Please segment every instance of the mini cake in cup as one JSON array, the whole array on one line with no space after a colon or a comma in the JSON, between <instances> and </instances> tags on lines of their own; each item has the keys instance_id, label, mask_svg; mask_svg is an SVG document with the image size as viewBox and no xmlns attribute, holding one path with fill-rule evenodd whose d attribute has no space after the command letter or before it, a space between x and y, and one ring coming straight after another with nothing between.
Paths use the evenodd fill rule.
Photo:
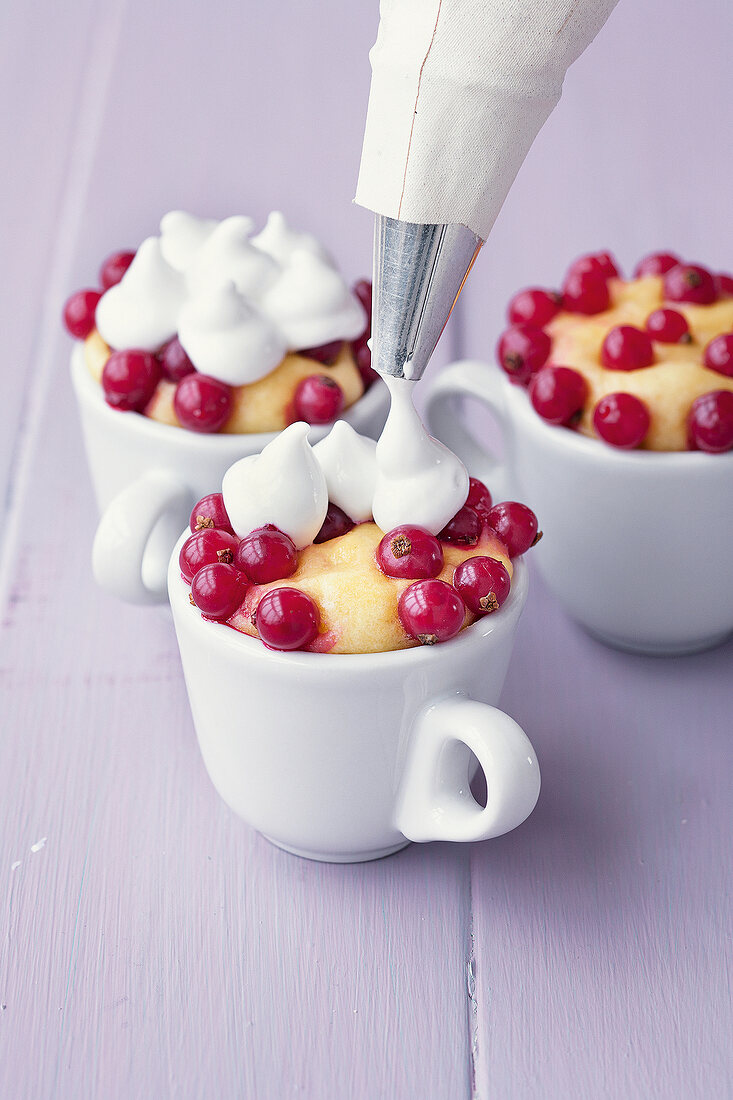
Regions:
<instances>
[{"instance_id":1,"label":"mini cake in cup","mask_svg":"<svg viewBox=\"0 0 733 1100\"><path fill-rule=\"evenodd\" d=\"M507 493L528 495L541 511L547 537L535 559L545 581L571 615L602 640L625 649L654 654L680 654L714 646L733 632L733 604L728 547L733 523L733 280L662 252L643 258L631 279L624 281L608 252L575 261L560 293L537 288L520 291L509 304L509 326L496 347L501 368L469 360L449 367L433 386L428 401L428 420L435 432ZM462 397L485 403L499 421L505 445L501 463L492 454L490 441L467 433Z\"/></svg>"},{"instance_id":2,"label":"mini cake in cup","mask_svg":"<svg viewBox=\"0 0 733 1100\"><path fill-rule=\"evenodd\" d=\"M222 490L199 501L169 563L170 598L194 720L206 766L220 794L238 814L281 847L319 860L354 861L386 855L412 840L475 840L497 835L519 824L535 806L540 776L530 743L515 722L495 707L509 661L513 636L526 595L526 573L520 556L537 538L537 521L530 509L511 501L494 506L486 486L464 475L441 509L426 515L406 512L407 522L383 531L374 521L385 508L375 444L338 422L324 441L310 448L306 425L292 425L258 457L240 460L224 476ZM487 774L489 801L480 808L468 790L474 756Z\"/></svg>"},{"instance_id":3,"label":"mini cake in cup","mask_svg":"<svg viewBox=\"0 0 733 1100\"><path fill-rule=\"evenodd\" d=\"M192 503L239 456L258 452L277 432L296 419L309 422L314 440L323 435L337 416L343 416L361 432L377 436L386 416L387 394L369 364L371 286L363 279L350 290L319 242L309 234L290 230L280 213L271 214L263 230L254 236L252 220L237 216L217 222L178 212L163 217L160 236L148 238L135 253L116 253L102 265L99 289L78 291L67 301L63 316L68 330L78 341L72 356L72 378L81 414L89 465L102 517L96 561L120 552L120 532L134 528L134 539L150 541L150 552L144 577L119 576L103 569L97 578L120 597L142 603L165 599L165 568L171 544L170 531L179 528ZM162 495L139 481L148 477L167 487L165 519L144 532L134 515L152 515L150 499ZM114 504L119 494L129 490L121 506Z\"/></svg>"}]
</instances>

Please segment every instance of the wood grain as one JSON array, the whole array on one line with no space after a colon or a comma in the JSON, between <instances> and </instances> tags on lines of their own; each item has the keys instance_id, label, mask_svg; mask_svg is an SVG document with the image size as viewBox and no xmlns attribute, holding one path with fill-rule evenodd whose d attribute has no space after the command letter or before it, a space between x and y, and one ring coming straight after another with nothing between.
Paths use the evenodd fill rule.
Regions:
<instances>
[{"instance_id":1,"label":"wood grain","mask_svg":"<svg viewBox=\"0 0 733 1100\"><path fill-rule=\"evenodd\" d=\"M69 346L57 324L68 291L93 280L101 256L142 239L174 205L219 215L247 209L259 219L276 206L321 234L351 276L370 267L371 217L351 206L369 78L366 54L376 31L377 5L229 5L117 0L102 7L76 0L64 9L5 4L0 42L3 147L12 170L0 175L7 282L0 303L6 354L0 415L0 462L5 504L0 546L0 1097L46 1100L215 1097L420 1100L580 1097L697 1099L733 1095L731 1052L731 644L699 657L655 662L606 651L569 623L535 579L503 700L536 742L544 788L535 816L513 835L485 845L413 847L383 862L355 867L321 866L286 856L236 821L214 793L199 759L170 622L163 614L118 605L92 587L88 553L96 520L66 368ZM719 234L731 151L720 140L725 122L729 7L718 0L689 25L672 21L663 0L624 5L569 78L565 99L528 160L435 365L460 350L475 354L496 336L502 303L515 283L555 280L570 251L615 242L624 260L648 245L675 244L729 267L731 246ZM683 33L712 113L678 101L673 51ZM699 203L699 173L687 147L717 163ZM654 141L642 105L644 95L654 103ZM636 192L656 196L647 207L627 201ZM611 122L617 99L624 126Z\"/></svg>"}]
</instances>

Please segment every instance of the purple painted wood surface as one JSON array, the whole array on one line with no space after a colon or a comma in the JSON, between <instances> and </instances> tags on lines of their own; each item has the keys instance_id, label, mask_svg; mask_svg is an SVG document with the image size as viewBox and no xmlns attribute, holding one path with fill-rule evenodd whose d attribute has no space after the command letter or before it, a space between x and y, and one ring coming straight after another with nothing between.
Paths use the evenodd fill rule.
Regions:
<instances>
[{"instance_id":1,"label":"purple painted wood surface","mask_svg":"<svg viewBox=\"0 0 733 1100\"><path fill-rule=\"evenodd\" d=\"M7 282L0 307L8 346L0 418L0 460L6 504L0 544L0 1098L236 1097L396 1098L715 1097L733 1094L731 1052L731 643L709 654L670 661L635 658L603 649L567 621L535 579L502 702L534 738L545 783L535 816L515 834L486 845L413 847L382 863L353 867L319 866L281 854L234 819L214 794L199 759L170 624L158 613L120 606L93 589L87 556L95 521L57 315L66 292L92 279L101 255L152 230L161 212L177 205L218 214L279 206L323 235L351 275L369 264L371 218L351 205L369 77L366 53L376 31L376 5L195 5L118 0L101 7L77 1L59 13L6 4L0 41L4 147L11 170L1 176ZM722 0L689 17L658 0L626 1L568 79L564 104L538 141L509 200L445 348L476 354L494 340L507 294L523 281L555 280L571 252L604 243L629 261L643 248L666 243L728 268L733 261L727 227L730 103L725 43L733 16ZM698 110L690 99L685 61L711 110ZM698 172L695 157L716 169Z\"/></svg>"}]
</instances>

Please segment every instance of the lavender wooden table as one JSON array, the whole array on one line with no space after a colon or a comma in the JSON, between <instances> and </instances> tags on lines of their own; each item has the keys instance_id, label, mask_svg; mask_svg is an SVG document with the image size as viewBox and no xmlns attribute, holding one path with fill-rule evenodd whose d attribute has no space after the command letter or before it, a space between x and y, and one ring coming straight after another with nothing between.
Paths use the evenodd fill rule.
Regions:
<instances>
[{"instance_id":1,"label":"lavender wooden table","mask_svg":"<svg viewBox=\"0 0 733 1100\"><path fill-rule=\"evenodd\" d=\"M352 276L368 268L371 218L350 206L368 85L366 53L376 28L376 5L244 5L127 1L34 7L9 0L0 36L5 280L0 313L6 348L0 408L0 471L6 487L0 541L0 1097L5 1098L410 1098L715 1098L733 1095L731 956L733 645L677 661L634 658L603 649L570 624L535 580L502 703L530 732L542 761L544 788L534 817L514 834L486 845L414 847L372 866L321 866L286 856L236 821L214 794L199 760L171 627L161 615L117 605L93 589L87 557L95 519L65 364L69 349L57 323L65 293L91 280L100 256L153 230L160 213L176 205L214 214L279 207L323 234ZM557 280L569 253L611 243L626 263L649 246L670 244L724 267L732 263L727 214L731 153L719 143L732 124L725 53L733 19L726 0L671 18L664 0L626 1L568 79L566 97L523 170L442 354L482 351L498 330L501 299L526 280ZM675 67L683 40L696 95L681 97ZM716 161L704 191L695 157Z\"/></svg>"}]
</instances>

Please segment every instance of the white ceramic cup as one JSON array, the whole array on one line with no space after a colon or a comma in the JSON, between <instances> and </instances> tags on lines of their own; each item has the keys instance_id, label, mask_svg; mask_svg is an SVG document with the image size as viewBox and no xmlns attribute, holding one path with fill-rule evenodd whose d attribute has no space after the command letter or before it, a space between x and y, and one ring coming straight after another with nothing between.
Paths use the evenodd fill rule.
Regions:
<instances>
[{"instance_id":1,"label":"white ceramic cup","mask_svg":"<svg viewBox=\"0 0 733 1100\"><path fill-rule=\"evenodd\" d=\"M540 775L532 745L518 724L495 706L505 678L517 624L528 593L526 565L517 559L510 595L500 611L480 619L448 643L387 653L356 655L276 652L227 626L203 620L189 600L190 587L180 577L178 556L186 531L171 556L168 579L170 600L194 723L206 768L219 794L238 815L280 847L301 856L331 862L356 862L388 855L411 841L478 841L503 834L520 824L532 811L539 795ZM475 801L468 786L477 760L486 775L488 799L485 809Z\"/></svg>"},{"instance_id":2,"label":"white ceramic cup","mask_svg":"<svg viewBox=\"0 0 733 1100\"><path fill-rule=\"evenodd\" d=\"M498 368L478 361L462 361L449 366L433 384L427 398L427 417L432 431L453 450L504 499L522 500L536 511L544 537L531 554L546 583L568 613L600 639L613 646L647 654L670 655L699 651L719 643L733 631L733 453L717 455L693 452L622 451L567 429L547 425L532 408L526 390L511 384ZM467 427L465 397L482 402L498 420L503 438L504 460L494 458L489 444L478 443Z\"/></svg>"},{"instance_id":3,"label":"white ceramic cup","mask_svg":"<svg viewBox=\"0 0 733 1100\"><path fill-rule=\"evenodd\" d=\"M133 413L125 413L107 406L101 389L86 369L82 345L76 345L71 359L71 376L79 408L87 458L101 517L93 545L92 562L95 579L105 590L127 602L142 604L166 601L166 572L171 549L197 500L220 487L223 475L232 463L246 455L259 453L277 433L239 434L201 434L166 425ZM384 425L388 404L388 391L382 383L373 385L342 417L360 433L376 438ZM330 430L331 424L311 428L310 438L314 444Z\"/></svg>"}]
</instances>

